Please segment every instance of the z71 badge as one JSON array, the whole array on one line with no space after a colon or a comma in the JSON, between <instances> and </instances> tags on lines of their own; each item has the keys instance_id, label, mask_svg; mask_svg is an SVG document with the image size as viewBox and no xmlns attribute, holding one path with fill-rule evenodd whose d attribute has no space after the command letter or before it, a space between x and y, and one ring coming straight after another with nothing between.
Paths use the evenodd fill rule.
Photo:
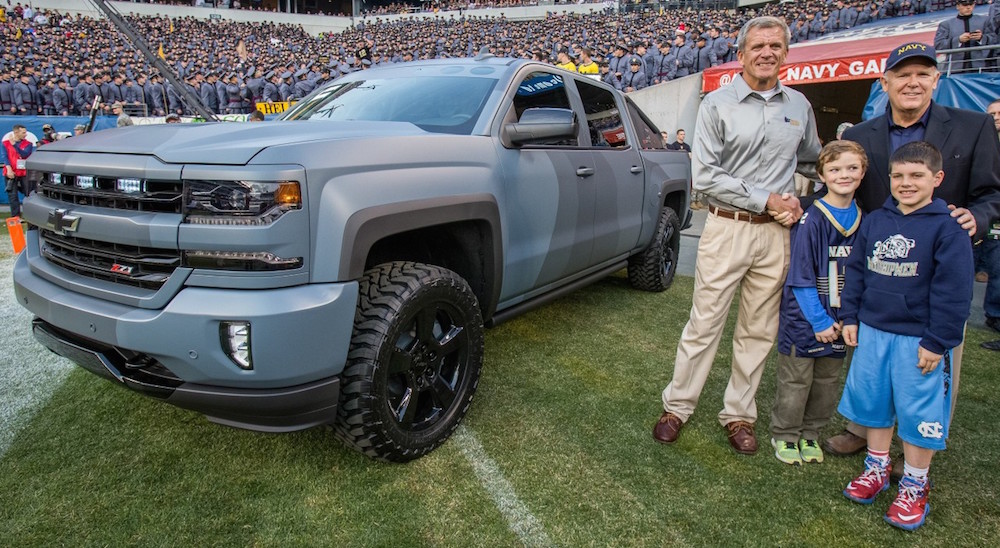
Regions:
<instances>
[{"instance_id":1,"label":"z71 badge","mask_svg":"<svg viewBox=\"0 0 1000 548\"><path fill-rule=\"evenodd\" d=\"M111 266L111 272L130 276L135 268L132 266L116 263Z\"/></svg>"}]
</instances>

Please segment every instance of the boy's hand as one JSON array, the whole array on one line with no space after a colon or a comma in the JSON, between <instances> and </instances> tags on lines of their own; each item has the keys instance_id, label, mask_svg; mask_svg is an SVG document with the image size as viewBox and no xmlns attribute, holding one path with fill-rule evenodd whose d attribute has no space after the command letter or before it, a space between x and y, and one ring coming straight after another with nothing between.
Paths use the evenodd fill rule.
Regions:
<instances>
[{"instance_id":1,"label":"boy's hand","mask_svg":"<svg viewBox=\"0 0 1000 548\"><path fill-rule=\"evenodd\" d=\"M947 206L951 211L950 216L956 220L964 230L968 231L970 237L974 236L976 232L977 226L976 220L973 214L966 208L960 208L950 204Z\"/></svg>"},{"instance_id":2,"label":"boy's hand","mask_svg":"<svg viewBox=\"0 0 1000 548\"><path fill-rule=\"evenodd\" d=\"M845 342L848 346L857 347L858 345L857 337L858 335L858 325L844 325L843 328L843 337Z\"/></svg>"},{"instance_id":3,"label":"boy's hand","mask_svg":"<svg viewBox=\"0 0 1000 548\"><path fill-rule=\"evenodd\" d=\"M815 337L819 342L826 343L831 343L837 340L840 335L842 326L839 322L820 332L815 333Z\"/></svg>"},{"instance_id":4,"label":"boy's hand","mask_svg":"<svg viewBox=\"0 0 1000 548\"><path fill-rule=\"evenodd\" d=\"M940 362L942 358L942 354L937 354L925 349L921 346L918 346L918 365L921 369L922 374L926 375L934 370Z\"/></svg>"}]
</instances>

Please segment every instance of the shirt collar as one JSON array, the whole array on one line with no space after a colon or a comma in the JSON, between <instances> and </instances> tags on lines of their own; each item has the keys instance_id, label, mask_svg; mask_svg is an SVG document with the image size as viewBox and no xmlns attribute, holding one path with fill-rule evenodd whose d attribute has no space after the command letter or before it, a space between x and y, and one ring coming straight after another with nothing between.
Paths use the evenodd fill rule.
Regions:
<instances>
[{"instance_id":1,"label":"shirt collar","mask_svg":"<svg viewBox=\"0 0 1000 548\"><path fill-rule=\"evenodd\" d=\"M919 125L926 128L929 120L931 109L932 111L933 100L919 120L910 126L911 127ZM895 123L892 116L891 105L887 103L886 108L886 118L887 118L890 130L897 129L907 129Z\"/></svg>"},{"instance_id":2,"label":"shirt collar","mask_svg":"<svg viewBox=\"0 0 1000 548\"><path fill-rule=\"evenodd\" d=\"M742 71L737 77L733 79L733 84L739 101L742 102L751 94L756 94L760 97L759 92L752 89L749 85L743 78ZM776 86L776 92L775 96L785 94L785 90L779 80Z\"/></svg>"}]
</instances>

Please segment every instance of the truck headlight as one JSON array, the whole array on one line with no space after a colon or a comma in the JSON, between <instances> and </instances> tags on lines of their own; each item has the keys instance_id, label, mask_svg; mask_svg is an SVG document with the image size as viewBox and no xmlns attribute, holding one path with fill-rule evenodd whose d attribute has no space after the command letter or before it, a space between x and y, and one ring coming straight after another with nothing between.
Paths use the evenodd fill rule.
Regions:
<instances>
[{"instance_id":1,"label":"truck headlight","mask_svg":"<svg viewBox=\"0 0 1000 548\"><path fill-rule=\"evenodd\" d=\"M184 180L184 204L185 222L195 224L260 226L272 223L285 213L302 207L301 189L298 182L285 181L280 182L187 180Z\"/></svg>"},{"instance_id":2,"label":"truck headlight","mask_svg":"<svg viewBox=\"0 0 1000 548\"><path fill-rule=\"evenodd\" d=\"M251 350L251 324L246 321L224 321L220 323L220 341L224 351L231 360L240 368L246 370L253 370Z\"/></svg>"}]
</instances>

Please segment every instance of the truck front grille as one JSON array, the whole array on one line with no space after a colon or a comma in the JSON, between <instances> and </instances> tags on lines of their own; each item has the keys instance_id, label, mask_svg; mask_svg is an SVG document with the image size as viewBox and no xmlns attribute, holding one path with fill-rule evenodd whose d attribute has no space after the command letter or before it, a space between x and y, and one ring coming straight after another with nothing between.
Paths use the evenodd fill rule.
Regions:
<instances>
[{"instance_id":1,"label":"truck front grille","mask_svg":"<svg viewBox=\"0 0 1000 548\"><path fill-rule=\"evenodd\" d=\"M176 250L154 248L98 241L61 235L45 229L40 229L41 254L49 261L75 273L97 279L154 290L159 289L181 263L180 253Z\"/></svg>"},{"instance_id":2,"label":"truck front grille","mask_svg":"<svg viewBox=\"0 0 1000 548\"><path fill-rule=\"evenodd\" d=\"M47 198L75 205L83 205L113 209L163 213L182 213L183 182L179 181L159 181L136 179L122 179L111 177L95 177L75 175L45 173L38 187L38 192Z\"/></svg>"}]
</instances>

